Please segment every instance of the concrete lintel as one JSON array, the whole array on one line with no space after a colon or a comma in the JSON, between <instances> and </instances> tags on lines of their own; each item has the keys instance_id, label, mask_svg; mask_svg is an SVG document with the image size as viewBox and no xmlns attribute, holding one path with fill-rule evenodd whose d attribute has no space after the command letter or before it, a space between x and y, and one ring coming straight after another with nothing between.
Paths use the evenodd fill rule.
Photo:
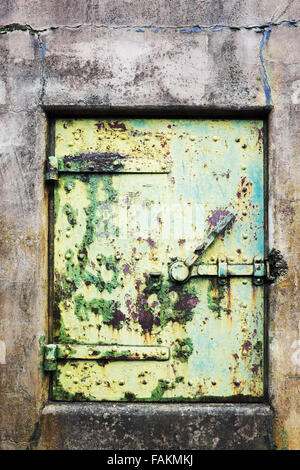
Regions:
<instances>
[{"instance_id":1,"label":"concrete lintel","mask_svg":"<svg viewBox=\"0 0 300 470\"><path fill-rule=\"evenodd\" d=\"M37 449L64 449L73 450L80 449L117 450L156 450L231 449L266 449L270 448L271 425L273 414L271 407L264 404L151 404L73 403L47 404L43 411L40 426L40 438L37 444Z\"/></svg>"}]
</instances>

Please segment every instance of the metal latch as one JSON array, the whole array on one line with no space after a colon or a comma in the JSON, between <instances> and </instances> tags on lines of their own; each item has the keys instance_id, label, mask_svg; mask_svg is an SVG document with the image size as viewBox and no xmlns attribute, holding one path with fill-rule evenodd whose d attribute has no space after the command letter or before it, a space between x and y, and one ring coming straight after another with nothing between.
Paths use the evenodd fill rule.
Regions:
<instances>
[{"instance_id":1,"label":"metal latch","mask_svg":"<svg viewBox=\"0 0 300 470\"><path fill-rule=\"evenodd\" d=\"M172 281L182 283L187 281L188 279L196 277L217 277L219 285L223 285L226 284L226 280L230 277L241 277L245 276L252 277L254 285L261 285L265 282L270 282L274 279L270 274L269 260L263 260L261 256L258 255L253 258L253 262L250 264L228 264L226 257L219 257L216 264L203 264L195 265L190 269L185 265L184 261L176 260L171 266L171 270L169 270L169 276Z\"/></svg>"},{"instance_id":2,"label":"metal latch","mask_svg":"<svg viewBox=\"0 0 300 470\"><path fill-rule=\"evenodd\" d=\"M154 361L164 361L169 359L170 355L168 347L160 346L139 346L117 345L92 345L70 344L49 344L44 347L44 362L43 369L49 371L53 371L57 369L57 361L60 359L70 359L74 360L78 359L87 360L124 361L145 361L149 360Z\"/></svg>"}]
</instances>

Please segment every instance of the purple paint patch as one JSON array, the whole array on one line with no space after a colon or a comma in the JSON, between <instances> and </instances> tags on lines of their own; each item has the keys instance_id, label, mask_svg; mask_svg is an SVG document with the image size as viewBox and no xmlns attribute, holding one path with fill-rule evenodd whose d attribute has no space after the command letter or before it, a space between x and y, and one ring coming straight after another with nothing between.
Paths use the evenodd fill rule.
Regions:
<instances>
[{"instance_id":1,"label":"purple paint patch","mask_svg":"<svg viewBox=\"0 0 300 470\"><path fill-rule=\"evenodd\" d=\"M249 351L251 349L252 343L250 341L246 341L242 346L242 347L244 350Z\"/></svg>"},{"instance_id":2,"label":"purple paint patch","mask_svg":"<svg viewBox=\"0 0 300 470\"><path fill-rule=\"evenodd\" d=\"M255 374L257 374L258 370L258 365L256 364L255 363L251 369L251 371Z\"/></svg>"},{"instance_id":3,"label":"purple paint patch","mask_svg":"<svg viewBox=\"0 0 300 470\"><path fill-rule=\"evenodd\" d=\"M135 286L136 290L139 291L140 290L140 286L142 283L142 281L141 280L137 280Z\"/></svg>"},{"instance_id":4,"label":"purple paint patch","mask_svg":"<svg viewBox=\"0 0 300 470\"><path fill-rule=\"evenodd\" d=\"M196 297L192 298L187 300L187 306L192 309L195 308L199 301L200 300Z\"/></svg>"},{"instance_id":5,"label":"purple paint patch","mask_svg":"<svg viewBox=\"0 0 300 470\"><path fill-rule=\"evenodd\" d=\"M231 213L228 211L219 209L215 211L214 212L211 217L208 217L209 229L210 229L216 226L222 218L229 215Z\"/></svg>"},{"instance_id":6,"label":"purple paint patch","mask_svg":"<svg viewBox=\"0 0 300 470\"><path fill-rule=\"evenodd\" d=\"M121 123L117 121L113 121L115 122L108 122L110 128L115 129L120 129L124 131L126 131L126 127L124 123Z\"/></svg>"},{"instance_id":7,"label":"purple paint patch","mask_svg":"<svg viewBox=\"0 0 300 470\"><path fill-rule=\"evenodd\" d=\"M147 241L150 247L154 247L154 242L150 237L145 241Z\"/></svg>"},{"instance_id":8,"label":"purple paint patch","mask_svg":"<svg viewBox=\"0 0 300 470\"><path fill-rule=\"evenodd\" d=\"M128 274L130 271L130 266L127 264L126 263L123 267L123 272L124 274Z\"/></svg>"},{"instance_id":9,"label":"purple paint patch","mask_svg":"<svg viewBox=\"0 0 300 470\"><path fill-rule=\"evenodd\" d=\"M178 242L179 245L181 245L185 243L187 241L184 239L179 239Z\"/></svg>"}]
</instances>

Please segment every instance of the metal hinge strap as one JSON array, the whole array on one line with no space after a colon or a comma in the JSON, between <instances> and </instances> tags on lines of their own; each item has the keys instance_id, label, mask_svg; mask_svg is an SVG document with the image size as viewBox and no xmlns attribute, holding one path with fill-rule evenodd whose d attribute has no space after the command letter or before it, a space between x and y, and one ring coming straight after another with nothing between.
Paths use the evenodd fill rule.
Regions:
<instances>
[{"instance_id":1,"label":"metal hinge strap","mask_svg":"<svg viewBox=\"0 0 300 470\"><path fill-rule=\"evenodd\" d=\"M170 172L170 161L166 158L155 158L147 159L134 155L124 155L117 153L78 153L71 155L66 155L58 158L50 155L47 160L46 179L51 181L57 181L60 173L145 173L163 174Z\"/></svg>"},{"instance_id":2,"label":"metal hinge strap","mask_svg":"<svg viewBox=\"0 0 300 470\"><path fill-rule=\"evenodd\" d=\"M138 346L116 345L91 345L69 344L49 344L45 346L44 365L44 369L51 371L57 369L57 359L74 359L95 360L99 360L103 359L111 361L141 361L148 360L163 361L169 359L169 348L162 346Z\"/></svg>"}]
</instances>

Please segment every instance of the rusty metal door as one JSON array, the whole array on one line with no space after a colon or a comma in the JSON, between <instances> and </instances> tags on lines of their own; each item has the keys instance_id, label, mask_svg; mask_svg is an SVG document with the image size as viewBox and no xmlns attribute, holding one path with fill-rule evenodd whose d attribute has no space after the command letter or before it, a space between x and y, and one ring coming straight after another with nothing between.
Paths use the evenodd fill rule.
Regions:
<instances>
[{"instance_id":1,"label":"rusty metal door","mask_svg":"<svg viewBox=\"0 0 300 470\"><path fill-rule=\"evenodd\" d=\"M118 401L145 401L258 400L263 397L264 357L264 213L263 122L259 120L169 120L149 119L109 120L90 119L61 120L55 123L55 155L49 159L49 179L55 179L54 196L55 212L53 232L53 342L46 347L45 368L52 371L52 400Z\"/></svg>"}]
</instances>

